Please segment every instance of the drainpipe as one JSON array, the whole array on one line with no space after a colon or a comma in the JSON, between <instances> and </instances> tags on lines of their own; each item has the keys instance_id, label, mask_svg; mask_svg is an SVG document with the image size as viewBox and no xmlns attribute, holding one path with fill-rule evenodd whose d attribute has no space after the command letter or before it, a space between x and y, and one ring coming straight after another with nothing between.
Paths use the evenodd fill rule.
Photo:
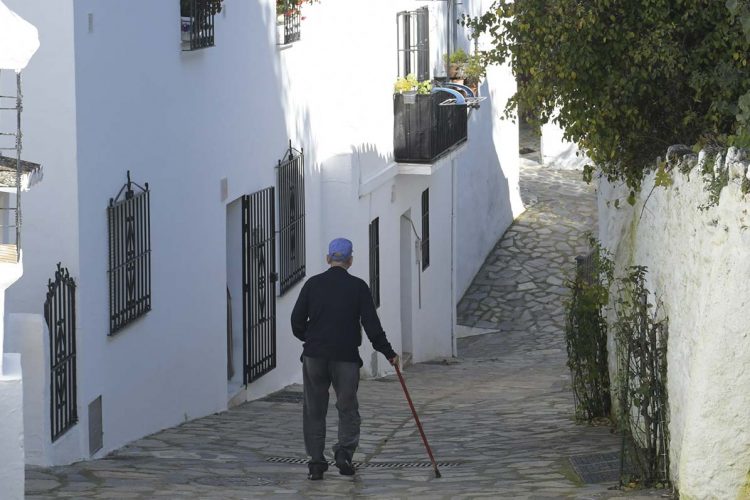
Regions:
<instances>
[{"instance_id":1,"label":"drainpipe","mask_svg":"<svg viewBox=\"0 0 750 500\"><path fill-rule=\"evenodd\" d=\"M450 247L451 251L451 272L450 283L451 317L451 350L453 358L457 356L457 349L455 332L456 318L456 310L457 304L455 298L455 248L454 250L455 242L455 189L456 182L455 169L455 159L451 158L451 165L451 241Z\"/></svg>"}]
</instances>

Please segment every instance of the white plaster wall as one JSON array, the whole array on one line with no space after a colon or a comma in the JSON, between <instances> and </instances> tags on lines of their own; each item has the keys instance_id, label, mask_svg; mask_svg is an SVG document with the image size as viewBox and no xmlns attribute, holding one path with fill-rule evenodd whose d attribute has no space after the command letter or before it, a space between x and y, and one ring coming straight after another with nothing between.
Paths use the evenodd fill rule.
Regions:
<instances>
[{"instance_id":1,"label":"white plaster wall","mask_svg":"<svg viewBox=\"0 0 750 500\"><path fill-rule=\"evenodd\" d=\"M0 494L4 500L20 500L24 498L24 485L25 477L24 464L23 417L23 389L20 354L0 354L3 359L0 372L0 426Z\"/></svg>"},{"instance_id":2,"label":"white plaster wall","mask_svg":"<svg viewBox=\"0 0 750 500\"><path fill-rule=\"evenodd\" d=\"M564 131L561 126L553 121L551 121L541 126L541 152L543 165L553 168L569 170L582 169L589 161L587 157L582 153L576 144L564 138Z\"/></svg>"},{"instance_id":3,"label":"white plaster wall","mask_svg":"<svg viewBox=\"0 0 750 500\"><path fill-rule=\"evenodd\" d=\"M58 463L68 463L79 459L87 448L87 436L80 425L73 427L53 443L51 442L50 399L50 368L48 360L49 346L49 334L43 316L36 314L19 313L6 315L7 347L20 354L22 358L23 383L23 409L25 458L27 464L49 466ZM79 403L79 417L82 410Z\"/></svg>"},{"instance_id":4,"label":"white plaster wall","mask_svg":"<svg viewBox=\"0 0 750 500\"><path fill-rule=\"evenodd\" d=\"M599 181L600 240L613 252L619 269L632 264L648 266L648 288L661 303L669 322L668 365L668 383L670 411L670 444L671 472L684 498L744 498L750 485L750 394L747 390L750 385L750 344L749 339L750 309L748 305L750 266L749 198L740 192L740 175L745 175L747 164L733 162L733 179L722 192L719 206L701 212L697 207L708 200L698 168L688 176L673 172L674 184L667 189L654 186L654 174L647 175L633 208L626 203L627 189ZM620 199L620 209L613 206L616 199Z\"/></svg>"},{"instance_id":5,"label":"white plaster wall","mask_svg":"<svg viewBox=\"0 0 750 500\"><path fill-rule=\"evenodd\" d=\"M224 12L216 17L216 47L189 53L180 52L179 2L77 0L62 2L55 9L13 0L20 13L39 26L43 47L27 70L27 83L34 106L29 115L27 158L45 163L45 182L25 200L29 216L25 243L30 271L11 291L12 312L41 312L46 281L58 260L69 267L78 285L78 397L80 422L50 449L49 460L56 464L87 458L87 407L100 394L104 401L104 446L99 457L145 434L224 409L233 393L226 376L226 286L236 287L236 275L231 275L238 249L231 247L233 200L276 183L274 167L291 142L306 149L307 275L323 272L328 240L347 235L355 242L354 274L368 280L367 229L371 218L381 216L382 321L392 343L401 351L399 258L400 215L409 209L420 232L421 191L431 188L431 266L422 274L422 308L414 311L415 360L451 355L451 214L487 214L486 219L454 222L453 254L462 251L462 281L469 280L518 207L515 129L498 118L504 99L472 113L468 143L430 176L392 176L363 195L360 181L368 175L391 169L393 124L392 87L396 74L396 12L429 4L436 21L442 7L435 2L330 0L305 8L301 41L281 49L275 45L275 2L226 0ZM136 183L148 182L151 189L151 216L153 311L112 337L108 337L106 205L124 184L127 169ZM251 400L300 380L300 343L291 335L289 316L301 284L277 300L277 368L249 386L244 397ZM374 366L367 346L362 350L366 374L384 374L390 370L382 356ZM433 22L433 67L443 44L437 43L443 23ZM240 293L233 291L235 330L241 329ZM489 84L484 91L509 96L510 86ZM220 196L220 181L227 179L227 197ZM419 273L414 268L412 292L416 295ZM506 83L505 75L487 79ZM28 350L40 352L38 341Z\"/></svg>"}]
</instances>

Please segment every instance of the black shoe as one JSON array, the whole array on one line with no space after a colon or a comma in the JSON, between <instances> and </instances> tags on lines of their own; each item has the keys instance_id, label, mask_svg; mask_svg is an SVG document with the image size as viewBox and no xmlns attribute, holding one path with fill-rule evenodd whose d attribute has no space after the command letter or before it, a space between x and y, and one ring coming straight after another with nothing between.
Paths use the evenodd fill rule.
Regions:
<instances>
[{"instance_id":1,"label":"black shoe","mask_svg":"<svg viewBox=\"0 0 750 500\"><path fill-rule=\"evenodd\" d=\"M316 470L318 471L310 471L308 475L308 479L311 480L321 480L324 478L324 474L322 471Z\"/></svg>"},{"instance_id":2,"label":"black shoe","mask_svg":"<svg viewBox=\"0 0 750 500\"><path fill-rule=\"evenodd\" d=\"M311 463L308 465L309 469L308 480L322 480L324 477L324 473L328 468L328 464L324 462L325 463Z\"/></svg>"},{"instance_id":3,"label":"black shoe","mask_svg":"<svg viewBox=\"0 0 750 500\"><path fill-rule=\"evenodd\" d=\"M350 459L347 458L345 453L340 452L336 456L335 464L338 469L340 474L347 476L351 476L355 474L355 469Z\"/></svg>"}]
</instances>

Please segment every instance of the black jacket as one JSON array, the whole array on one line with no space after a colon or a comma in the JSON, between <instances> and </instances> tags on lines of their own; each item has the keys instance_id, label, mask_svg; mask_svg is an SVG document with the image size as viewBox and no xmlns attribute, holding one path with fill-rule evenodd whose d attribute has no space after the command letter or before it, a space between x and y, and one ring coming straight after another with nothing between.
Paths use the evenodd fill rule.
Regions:
<instances>
[{"instance_id":1,"label":"black jacket","mask_svg":"<svg viewBox=\"0 0 750 500\"><path fill-rule=\"evenodd\" d=\"M355 361L362 365L358 350L362 340L361 327L363 327L373 347L390 360L396 355L387 339L377 315L369 287L363 280L349 274L345 268L335 266L322 273L312 277L304 284L291 315L291 323L293 334L304 343L303 355L316 358L323 358L339 361Z\"/></svg>"}]
</instances>

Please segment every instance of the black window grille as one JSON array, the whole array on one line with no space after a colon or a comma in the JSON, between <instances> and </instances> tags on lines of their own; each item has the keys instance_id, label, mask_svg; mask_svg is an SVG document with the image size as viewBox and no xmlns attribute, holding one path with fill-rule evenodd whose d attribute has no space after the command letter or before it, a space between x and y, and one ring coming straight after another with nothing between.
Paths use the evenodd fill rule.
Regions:
<instances>
[{"instance_id":1,"label":"black window grille","mask_svg":"<svg viewBox=\"0 0 750 500\"><path fill-rule=\"evenodd\" d=\"M182 50L189 51L215 46L215 14L221 11L223 0L180 0L181 18Z\"/></svg>"},{"instance_id":2,"label":"black window grille","mask_svg":"<svg viewBox=\"0 0 750 500\"><path fill-rule=\"evenodd\" d=\"M76 346L76 311L75 298L76 286L74 280L70 277L68 269L63 267L58 263L54 279L49 279L44 311L44 315L49 334L50 364L50 394L51 438L54 442L78 422L77 405Z\"/></svg>"},{"instance_id":3,"label":"black window grille","mask_svg":"<svg viewBox=\"0 0 750 500\"><path fill-rule=\"evenodd\" d=\"M306 271L305 252L306 248L305 233L305 195L304 172L304 151L293 149L290 142L289 148L283 159L278 162L277 173L279 221L280 292L281 296L304 278Z\"/></svg>"},{"instance_id":4,"label":"black window grille","mask_svg":"<svg viewBox=\"0 0 750 500\"><path fill-rule=\"evenodd\" d=\"M419 81L430 80L429 28L429 11L426 6L413 11L405 11L397 14L398 33L397 38L398 72L398 76L404 77L413 72Z\"/></svg>"},{"instance_id":5,"label":"black window grille","mask_svg":"<svg viewBox=\"0 0 750 500\"><path fill-rule=\"evenodd\" d=\"M421 240L422 268L423 271L429 267L430 261L429 212L429 188L423 191L421 199L422 219L422 242Z\"/></svg>"},{"instance_id":6,"label":"black window grille","mask_svg":"<svg viewBox=\"0 0 750 500\"><path fill-rule=\"evenodd\" d=\"M380 270L379 247L379 218L375 218L369 225L369 258L370 286L374 303L376 307L380 307Z\"/></svg>"},{"instance_id":7,"label":"black window grille","mask_svg":"<svg viewBox=\"0 0 750 500\"><path fill-rule=\"evenodd\" d=\"M143 187L131 181L128 170L127 182L121 189L116 198L111 198L108 206L109 265L110 335L116 333L127 325L151 310L151 252L150 229L150 193L148 183Z\"/></svg>"},{"instance_id":8,"label":"black window grille","mask_svg":"<svg viewBox=\"0 0 750 500\"><path fill-rule=\"evenodd\" d=\"M299 0L277 0L276 4L277 14L277 29L281 30L279 41L280 44L289 44L300 40L301 36L301 6Z\"/></svg>"}]
</instances>

